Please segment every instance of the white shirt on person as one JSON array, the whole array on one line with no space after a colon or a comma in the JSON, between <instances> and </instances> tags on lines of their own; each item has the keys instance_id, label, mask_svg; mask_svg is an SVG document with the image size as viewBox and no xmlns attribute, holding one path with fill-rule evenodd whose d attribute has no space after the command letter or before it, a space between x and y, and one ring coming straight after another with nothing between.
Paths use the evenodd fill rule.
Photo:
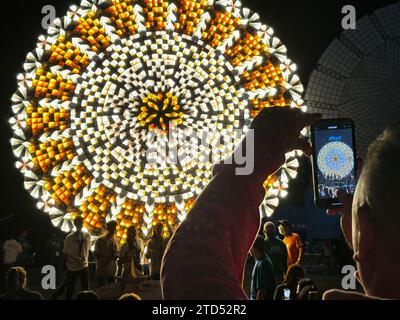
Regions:
<instances>
[{"instance_id":1,"label":"white shirt on person","mask_svg":"<svg viewBox=\"0 0 400 320\"><path fill-rule=\"evenodd\" d=\"M23 252L21 244L14 239L12 239L4 242L3 247L4 254L3 261L4 264L12 264L16 263L19 255Z\"/></svg>"},{"instance_id":2,"label":"white shirt on person","mask_svg":"<svg viewBox=\"0 0 400 320\"><path fill-rule=\"evenodd\" d=\"M91 247L91 243L90 234L86 232L79 232L75 231L70 234L65 238L64 243L64 253L67 254L67 259L66 263L68 271L80 271L88 267L88 263L89 251Z\"/></svg>"}]
</instances>

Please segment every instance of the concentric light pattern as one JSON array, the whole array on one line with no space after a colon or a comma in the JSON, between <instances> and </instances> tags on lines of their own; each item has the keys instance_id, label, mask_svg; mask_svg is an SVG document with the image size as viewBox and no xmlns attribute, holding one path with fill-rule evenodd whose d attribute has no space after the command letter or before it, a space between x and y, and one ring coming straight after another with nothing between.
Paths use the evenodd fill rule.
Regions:
<instances>
[{"instance_id":1,"label":"concentric light pattern","mask_svg":"<svg viewBox=\"0 0 400 320\"><path fill-rule=\"evenodd\" d=\"M17 166L25 176L25 187L38 201L38 207L51 215L52 223L65 231L70 231L72 218L78 215L84 217L86 227L94 234L98 234L105 222L111 219L118 220L118 236L124 238L127 226L136 225L146 236L156 222L175 225L184 219L196 198L210 180L213 165L230 154L243 137L253 119L261 109L274 105L304 108L301 98L303 88L298 77L294 74L296 67L286 56L286 48L273 34L272 29L261 23L259 16L241 5L240 1L228 0L179 0L175 1L159 0L95 0L90 2L85 0L79 6L71 6L66 17L56 20L46 36L40 36L35 50L27 55L23 74L18 75L19 89L12 98L14 115L10 121L14 132L12 147L18 159ZM264 185L269 190L261 211L266 215L272 214L281 197L286 196L289 178L295 178L298 165L297 153L287 154L287 162L278 174L269 178ZM149 133L162 132L159 143L168 138L170 127L174 128L180 161L174 164L168 156L148 162ZM192 151L195 141L182 137L185 130L196 132L213 132L232 138L216 147L214 135L209 138L210 145L202 150L210 159L195 157Z\"/></svg>"},{"instance_id":2,"label":"concentric light pattern","mask_svg":"<svg viewBox=\"0 0 400 320\"><path fill-rule=\"evenodd\" d=\"M350 174L354 167L354 159L353 150L346 144L342 142L330 142L322 148L317 156L318 167L325 176L339 176L339 178L344 178Z\"/></svg>"}]
</instances>

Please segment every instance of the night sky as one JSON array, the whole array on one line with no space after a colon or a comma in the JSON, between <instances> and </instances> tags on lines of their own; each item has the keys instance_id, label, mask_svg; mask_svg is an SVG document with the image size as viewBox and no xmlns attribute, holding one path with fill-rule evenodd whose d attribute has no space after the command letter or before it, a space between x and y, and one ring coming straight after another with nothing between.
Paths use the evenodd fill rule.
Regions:
<instances>
[{"instance_id":1,"label":"night sky","mask_svg":"<svg viewBox=\"0 0 400 320\"><path fill-rule=\"evenodd\" d=\"M0 125L0 174L1 180L0 205L0 219L15 213L15 217L0 224L0 241L16 234L25 228L30 229L34 242L45 239L51 230L51 224L47 216L39 211L36 207L35 202L23 187L23 178L14 165L15 161L9 142L12 135L8 120L11 115L11 96L17 89L16 75L23 71L22 67L26 54L34 48L38 35L46 33L40 26L43 16L41 12L43 5L54 5L57 10L57 16L64 16L69 6L73 4L78 4L78 1L32 0L14 0L8 2L2 11L1 26L1 44ZM396 1L372 0L349 0L345 1L323 0L292 1L242 0L245 6L260 14L263 21L274 29L276 34L288 48L288 55L298 66L298 72L305 86L317 61L332 40L340 34L342 17L341 10L344 5L351 4L355 6L358 18ZM297 205L301 204L304 191L310 182L309 161L303 161L303 165L298 179L292 183L290 195L286 201L287 205Z\"/></svg>"}]
</instances>

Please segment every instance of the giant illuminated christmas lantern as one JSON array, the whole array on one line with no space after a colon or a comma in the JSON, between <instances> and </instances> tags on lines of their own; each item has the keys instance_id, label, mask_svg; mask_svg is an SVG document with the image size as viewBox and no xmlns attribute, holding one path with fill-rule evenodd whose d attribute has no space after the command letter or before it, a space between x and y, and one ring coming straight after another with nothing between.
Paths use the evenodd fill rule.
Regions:
<instances>
[{"instance_id":1,"label":"giant illuminated christmas lantern","mask_svg":"<svg viewBox=\"0 0 400 320\"><path fill-rule=\"evenodd\" d=\"M71 230L73 217L80 215L85 219L85 226L96 235L107 220L114 219L118 222L118 236L124 237L127 226L135 225L146 235L151 231L151 226L158 222L175 225L184 219L196 198L210 180L213 164L229 155L242 138L253 118L264 108L276 105L304 108L301 98L303 88L298 77L294 74L296 67L286 56L286 48L273 34L273 30L261 22L259 16L241 5L240 1L228 0L141 0L82 1L80 7L72 6L64 18L56 20L46 35L40 36L35 50L27 55L23 74L18 75L19 89L12 98L14 115L10 121L14 132L12 147L18 160L17 166L25 177L25 187L37 201L38 207L49 214L54 225L65 231ZM267 196L261 210L266 215L272 214L281 197L286 196L289 178L295 178L298 165L296 152L287 155L287 162L277 174L266 181ZM149 161L149 134L157 132L156 145L169 137L171 128L175 129L177 149L180 156L176 164L169 160L169 155ZM216 132L223 136L232 137L227 141L216 145L212 134L206 147L202 149L203 158L191 153L195 142L179 136L185 130L200 132Z\"/></svg>"}]
</instances>

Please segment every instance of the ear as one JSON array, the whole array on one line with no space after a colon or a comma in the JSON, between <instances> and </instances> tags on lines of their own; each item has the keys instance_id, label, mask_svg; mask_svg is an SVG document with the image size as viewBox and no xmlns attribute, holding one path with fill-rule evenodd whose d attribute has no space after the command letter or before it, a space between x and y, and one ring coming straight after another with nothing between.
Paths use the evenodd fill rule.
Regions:
<instances>
[{"instance_id":1,"label":"ear","mask_svg":"<svg viewBox=\"0 0 400 320\"><path fill-rule=\"evenodd\" d=\"M377 240L377 229L376 231L377 226L372 217L370 208L366 206L361 206L363 207L358 208L357 212L358 218L358 245L359 251L358 253L360 261L366 261L367 257L369 259L371 258L371 254L376 246Z\"/></svg>"},{"instance_id":2,"label":"ear","mask_svg":"<svg viewBox=\"0 0 400 320\"><path fill-rule=\"evenodd\" d=\"M350 212L346 212L341 215L340 219L340 223L343 234L347 243L349 247L353 250L353 237L352 228L353 230L352 221L352 215L351 210Z\"/></svg>"}]
</instances>

